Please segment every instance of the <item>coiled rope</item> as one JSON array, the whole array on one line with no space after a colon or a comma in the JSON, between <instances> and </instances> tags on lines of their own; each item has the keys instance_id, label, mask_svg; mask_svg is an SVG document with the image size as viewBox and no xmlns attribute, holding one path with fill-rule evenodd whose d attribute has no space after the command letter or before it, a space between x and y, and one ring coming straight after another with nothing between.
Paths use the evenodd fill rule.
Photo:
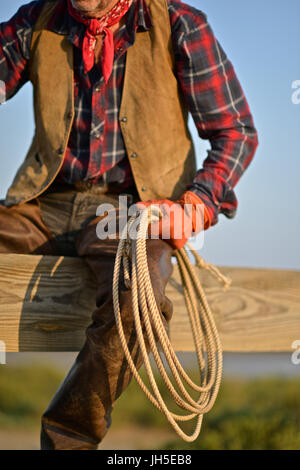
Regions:
<instances>
[{"instance_id":1,"label":"coiled rope","mask_svg":"<svg viewBox=\"0 0 300 470\"><path fill-rule=\"evenodd\" d=\"M196 440L200 432L204 414L210 411L214 404L219 390L222 374L222 347L212 313L207 301L206 296L185 248L175 251L181 277L186 306L188 311L200 373L200 385L195 384L184 370L175 353L163 324L153 291L147 260L146 242L149 220L158 220L160 214L154 206L150 206L140 214L137 236L133 237L129 236L132 229L136 229L137 218L135 216L130 219L122 234L116 255L113 280L113 301L115 318L123 350L133 376L152 404L164 414L169 422L181 438L188 442ZM128 347L122 324L119 301L119 286L120 270L123 263L124 281L126 286L131 288L132 296L132 304L136 333L145 368L153 392L145 385L135 365ZM159 372L172 397L177 405L188 414L177 414L170 411L167 407L157 385L148 355L144 334L145 334ZM207 270L212 274L223 284L225 289L229 287L231 281L220 273L216 267L204 261L190 245L188 246L195 259L196 266ZM196 418L195 428L191 435L185 433L178 423L188 421ZM167 373L162 357L162 352L168 364L181 395L176 390ZM199 393L198 400L193 399L184 386L183 380L194 390Z\"/></svg>"}]
</instances>

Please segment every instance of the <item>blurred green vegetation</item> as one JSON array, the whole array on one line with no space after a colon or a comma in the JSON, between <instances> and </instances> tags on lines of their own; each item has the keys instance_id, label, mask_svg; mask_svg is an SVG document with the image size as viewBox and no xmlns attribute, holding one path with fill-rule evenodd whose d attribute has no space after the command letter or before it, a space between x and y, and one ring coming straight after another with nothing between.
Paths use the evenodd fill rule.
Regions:
<instances>
[{"instance_id":1,"label":"blurred green vegetation","mask_svg":"<svg viewBox=\"0 0 300 470\"><path fill-rule=\"evenodd\" d=\"M49 401L54 394L62 379L61 373L53 368L49 367L38 366L22 366L18 367L0 366L0 429L17 427L28 428L39 426L42 413L48 405Z\"/></svg>"},{"instance_id":2,"label":"blurred green vegetation","mask_svg":"<svg viewBox=\"0 0 300 470\"><path fill-rule=\"evenodd\" d=\"M204 418L202 429L199 439L193 443L186 443L170 433L171 438L161 443L160 449L296 449L300 449L300 379L274 378L252 380L224 379L215 406ZM0 368L0 429L31 429L39 427L40 417L63 378L60 372L49 367L39 366L8 367L4 366ZM169 430L170 426L163 415L153 407L136 384L134 380L115 405L111 430L132 427L144 428L156 430ZM193 426L192 423L184 425L185 431L192 432ZM176 410L167 397L166 401L175 412ZM168 395L162 386L163 397Z\"/></svg>"}]
</instances>

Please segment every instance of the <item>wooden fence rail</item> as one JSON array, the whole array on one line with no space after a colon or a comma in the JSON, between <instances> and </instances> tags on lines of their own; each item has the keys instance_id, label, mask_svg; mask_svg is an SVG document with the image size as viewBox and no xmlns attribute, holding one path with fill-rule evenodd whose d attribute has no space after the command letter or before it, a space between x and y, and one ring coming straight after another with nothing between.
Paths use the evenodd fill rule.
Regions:
<instances>
[{"instance_id":1,"label":"wooden fence rail","mask_svg":"<svg viewBox=\"0 0 300 470\"><path fill-rule=\"evenodd\" d=\"M83 260L75 258L19 255L0 255L0 341L5 342L7 352L24 351L78 351L84 342L84 330L89 323L95 300L95 282L91 272ZM210 304L215 316L224 351L244 352L291 351L293 342L300 339L300 271L290 271L223 267L222 272L232 278L233 282L229 291L225 292L209 274L199 271L199 277L206 290ZM170 327L170 338L176 351L189 351L193 349L193 343L181 289L177 266L167 288L167 294L174 303L174 315Z\"/></svg>"}]
</instances>

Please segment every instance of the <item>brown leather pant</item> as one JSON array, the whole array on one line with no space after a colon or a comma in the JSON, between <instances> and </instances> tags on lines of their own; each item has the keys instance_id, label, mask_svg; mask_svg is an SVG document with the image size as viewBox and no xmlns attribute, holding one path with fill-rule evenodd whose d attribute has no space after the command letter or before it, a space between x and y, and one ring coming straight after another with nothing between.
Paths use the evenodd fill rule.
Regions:
<instances>
[{"instance_id":1,"label":"brown leather pant","mask_svg":"<svg viewBox=\"0 0 300 470\"><path fill-rule=\"evenodd\" d=\"M88 191L80 192L65 190L49 193L35 201L10 208L0 206L0 252L9 253L67 255L84 257L94 273L98 284L96 308L92 315L92 324L86 329L86 341L84 346L42 418L41 448L56 450L63 449L82 450L95 449L104 436L110 424L113 404L130 382L131 374L122 350L114 319L112 299L112 277L118 240L114 239L98 240L96 233L96 225L100 219L95 217L96 207L102 203L118 204L117 196L109 193L93 194ZM173 251L166 242L159 240L147 240L147 247L149 268L155 294L165 325L170 321L172 314L172 304L164 294L166 284L172 272L171 256ZM120 282L120 304L124 330L137 367L141 366L142 362L136 339L131 306L131 292Z\"/></svg>"}]
</instances>

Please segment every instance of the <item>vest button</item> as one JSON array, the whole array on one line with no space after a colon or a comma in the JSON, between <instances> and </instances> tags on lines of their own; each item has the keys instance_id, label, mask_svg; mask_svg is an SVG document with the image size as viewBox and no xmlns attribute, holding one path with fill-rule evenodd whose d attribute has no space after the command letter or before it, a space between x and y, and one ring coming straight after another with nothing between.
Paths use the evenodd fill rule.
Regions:
<instances>
[{"instance_id":1,"label":"vest button","mask_svg":"<svg viewBox=\"0 0 300 470\"><path fill-rule=\"evenodd\" d=\"M137 159L137 153L133 152L131 155L131 158L135 159L136 157Z\"/></svg>"},{"instance_id":2,"label":"vest button","mask_svg":"<svg viewBox=\"0 0 300 470\"><path fill-rule=\"evenodd\" d=\"M125 123L129 120L126 119L128 118L124 116L121 120L121 122Z\"/></svg>"},{"instance_id":3,"label":"vest button","mask_svg":"<svg viewBox=\"0 0 300 470\"><path fill-rule=\"evenodd\" d=\"M147 189L144 185L143 187L142 185L141 190L143 192L147 191Z\"/></svg>"},{"instance_id":4,"label":"vest button","mask_svg":"<svg viewBox=\"0 0 300 470\"><path fill-rule=\"evenodd\" d=\"M57 149L57 153L60 155L62 155L64 150L63 146L62 146Z\"/></svg>"},{"instance_id":5,"label":"vest button","mask_svg":"<svg viewBox=\"0 0 300 470\"><path fill-rule=\"evenodd\" d=\"M72 111L69 111L67 114L67 118L70 119L71 119L73 114Z\"/></svg>"}]
</instances>

